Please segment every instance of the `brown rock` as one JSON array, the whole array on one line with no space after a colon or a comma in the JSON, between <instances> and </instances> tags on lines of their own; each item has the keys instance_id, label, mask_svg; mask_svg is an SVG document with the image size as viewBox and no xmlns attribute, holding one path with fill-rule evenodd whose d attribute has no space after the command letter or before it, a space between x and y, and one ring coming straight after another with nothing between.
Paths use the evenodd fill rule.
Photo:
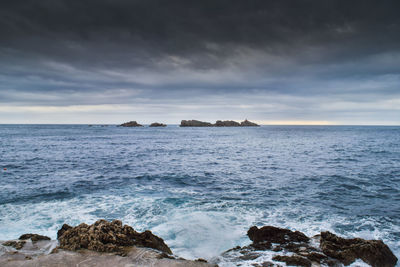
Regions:
<instances>
[{"instance_id":1,"label":"brown rock","mask_svg":"<svg viewBox=\"0 0 400 267\"><path fill-rule=\"evenodd\" d=\"M144 125L139 124L135 121L129 121L131 122L127 122L120 125L120 126L125 127L141 127Z\"/></svg>"},{"instance_id":2,"label":"brown rock","mask_svg":"<svg viewBox=\"0 0 400 267\"><path fill-rule=\"evenodd\" d=\"M307 259L309 259L311 261L318 262L316 263L321 263L321 261L326 259L329 258L325 255L319 253L313 252L311 253L310 253L306 255Z\"/></svg>"},{"instance_id":3,"label":"brown rock","mask_svg":"<svg viewBox=\"0 0 400 267\"><path fill-rule=\"evenodd\" d=\"M365 240L360 238L346 239L339 237L329 232L321 232L320 247L324 254L330 257L340 260L343 264L348 265L352 263L358 258L374 267L392 267L396 265L397 261L397 257L392 252L387 245L380 240Z\"/></svg>"},{"instance_id":4,"label":"brown rock","mask_svg":"<svg viewBox=\"0 0 400 267\"><path fill-rule=\"evenodd\" d=\"M87 249L100 252L116 252L123 256L126 251L126 247L141 246L159 250L168 254L172 254L170 248L166 245L162 239L154 235L149 230L142 233L136 232L133 228L127 225L122 225L122 221L116 220L110 222L103 220L97 220L93 225L88 225L83 223L75 227L64 225L58 232L58 239L60 244L60 248L73 251L81 249Z\"/></svg>"},{"instance_id":5,"label":"brown rock","mask_svg":"<svg viewBox=\"0 0 400 267\"><path fill-rule=\"evenodd\" d=\"M23 248L24 244L25 246L26 241L7 241L2 244L2 245L6 246L10 246L13 247L18 250L22 248Z\"/></svg>"},{"instance_id":6,"label":"brown rock","mask_svg":"<svg viewBox=\"0 0 400 267\"><path fill-rule=\"evenodd\" d=\"M25 240L30 239L33 241L31 242L36 242L42 240L52 240L49 237L41 235L35 234L24 234L19 237L19 240Z\"/></svg>"},{"instance_id":7,"label":"brown rock","mask_svg":"<svg viewBox=\"0 0 400 267\"><path fill-rule=\"evenodd\" d=\"M293 232L293 231L287 229L279 228L271 226L265 226L259 229L258 227L254 226L248 230L247 234L251 240L255 243L265 242L277 243L282 244L292 242L308 242L309 238L302 233L298 231Z\"/></svg>"},{"instance_id":8,"label":"brown rock","mask_svg":"<svg viewBox=\"0 0 400 267\"><path fill-rule=\"evenodd\" d=\"M286 256L276 255L278 256L274 256L272 259L276 261L285 262L287 265L292 266L296 266L311 267L311 263L308 259L298 256Z\"/></svg>"}]
</instances>

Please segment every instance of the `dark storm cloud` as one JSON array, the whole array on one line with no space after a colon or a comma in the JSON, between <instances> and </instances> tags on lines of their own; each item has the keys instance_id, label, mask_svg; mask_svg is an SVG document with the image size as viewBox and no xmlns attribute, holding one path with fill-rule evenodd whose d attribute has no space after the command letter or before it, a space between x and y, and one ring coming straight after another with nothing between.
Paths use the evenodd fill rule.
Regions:
<instances>
[{"instance_id":1,"label":"dark storm cloud","mask_svg":"<svg viewBox=\"0 0 400 267\"><path fill-rule=\"evenodd\" d=\"M243 94L258 95L264 102L269 101L267 95L285 95L293 98L302 97L333 99L340 101L366 102L378 99L384 101L399 97L400 41L400 1L335 1L331 0L273 1L204 0L200 1L148 0L143 1L127 0L84 0L80 1L60 0L14 0L0 2L0 103L18 105L78 105L146 103L155 103L159 99L175 105L192 102L199 105L199 98L224 96L232 102L244 101ZM267 108L260 111L260 116L266 112ZM296 101L289 101L290 105L294 106ZM287 108L282 113L293 112Z\"/></svg>"}]
</instances>

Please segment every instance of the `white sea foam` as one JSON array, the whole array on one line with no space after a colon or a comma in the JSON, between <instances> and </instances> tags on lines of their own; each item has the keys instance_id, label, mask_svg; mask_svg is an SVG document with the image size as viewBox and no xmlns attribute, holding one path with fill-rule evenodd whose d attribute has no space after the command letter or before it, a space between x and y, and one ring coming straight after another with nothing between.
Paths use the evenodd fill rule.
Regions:
<instances>
[{"instance_id":1,"label":"white sea foam","mask_svg":"<svg viewBox=\"0 0 400 267\"><path fill-rule=\"evenodd\" d=\"M12 204L5 204L0 207L0 240L6 240L18 238L21 234L30 232L45 235L55 239L57 231L64 222L74 226L82 222L91 223L100 218L113 219L121 219L123 223L131 225L140 232L148 228L164 239L176 255L190 259L199 258L211 259L218 262L221 266L232 266L228 258L220 257L221 253L233 247L247 245L250 241L245 234L251 225L272 225L301 231L310 236L317 234L321 231L329 230L335 233L335 224L347 224L346 218L328 216L319 220L314 217L299 217L288 218L287 213L301 213L301 211L288 207L280 207L279 209L251 210L241 206L229 207L219 203L208 203L201 206L197 206L190 202L177 205L163 197L146 196L133 196L93 195L61 201L53 201L34 203ZM379 230L374 225L374 221L368 217L358 223L362 226L369 226L374 231L357 231L345 237L356 236L369 239L383 239L399 258L399 244L389 238L386 233ZM267 252L262 257L248 264L255 263L259 261L271 261L272 254ZM387 228L396 231L400 230L394 225L387 224ZM367 266L358 261L354 266Z\"/></svg>"}]
</instances>

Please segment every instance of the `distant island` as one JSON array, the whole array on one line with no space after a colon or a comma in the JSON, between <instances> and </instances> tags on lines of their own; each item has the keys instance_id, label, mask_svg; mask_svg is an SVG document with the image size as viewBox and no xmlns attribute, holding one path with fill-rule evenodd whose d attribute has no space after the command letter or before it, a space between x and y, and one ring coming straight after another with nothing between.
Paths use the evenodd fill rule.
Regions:
<instances>
[{"instance_id":1,"label":"distant island","mask_svg":"<svg viewBox=\"0 0 400 267\"><path fill-rule=\"evenodd\" d=\"M135 121L131 121L124 123L118 126L125 127L143 127L143 125L139 124Z\"/></svg>"},{"instance_id":2,"label":"distant island","mask_svg":"<svg viewBox=\"0 0 400 267\"><path fill-rule=\"evenodd\" d=\"M165 127L168 125L161 123L155 122L151 124L150 123L149 127Z\"/></svg>"},{"instance_id":3,"label":"distant island","mask_svg":"<svg viewBox=\"0 0 400 267\"><path fill-rule=\"evenodd\" d=\"M258 127L259 125L246 119L240 123L235 121L229 120L224 121L218 120L213 124L209 122L205 122L196 120L182 120L180 126L181 127ZM118 126L123 127L142 127L144 126L140 124L135 121L128 121ZM166 127L167 125L162 123L154 122L149 125L149 127Z\"/></svg>"},{"instance_id":4,"label":"distant island","mask_svg":"<svg viewBox=\"0 0 400 267\"><path fill-rule=\"evenodd\" d=\"M258 127L259 125L253 122L251 122L246 119L240 123L230 120L225 121L217 120L215 124L213 124L208 122L204 122L196 120L182 120L180 126L181 127Z\"/></svg>"}]
</instances>

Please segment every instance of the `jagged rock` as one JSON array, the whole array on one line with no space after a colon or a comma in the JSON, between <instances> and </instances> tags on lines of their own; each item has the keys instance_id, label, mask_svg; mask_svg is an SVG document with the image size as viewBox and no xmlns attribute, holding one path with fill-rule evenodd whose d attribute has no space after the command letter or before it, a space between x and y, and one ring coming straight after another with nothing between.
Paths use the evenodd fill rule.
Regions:
<instances>
[{"instance_id":1,"label":"jagged rock","mask_svg":"<svg viewBox=\"0 0 400 267\"><path fill-rule=\"evenodd\" d=\"M182 120L180 126L181 127L213 127L214 125L212 123L199 121L197 120Z\"/></svg>"},{"instance_id":2,"label":"jagged rock","mask_svg":"<svg viewBox=\"0 0 400 267\"><path fill-rule=\"evenodd\" d=\"M18 250L22 248L23 248L24 244L25 246L26 241L22 240L24 241L16 241L10 240L12 241L7 241L2 244L2 245L6 246L10 246L13 247Z\"/></svg>"},{"instance_id":3,"label":"jagged rock","mask_svg":"<svg viewBox=\"0 0 400 267\"><path fill-rule=\"evenodd\" d=\"M42 240L52 240L49 237L41 235L35 234L24 234L19 237L19 240L25 240L30 239L33 241L31 242L36 242Z\"/></svg>"},{"instance_id":4,"label":"jagged rock","mask_svg":"<svg viewBox=\"0 0 400 267\"><path fill-rule=\"evenodd\" d=\"M161 123L155 122L151 124L150 123L149 127L165 127L168 125Z\"/></svg>"},{"instance_id":5,"label":"jagged rock","mask_svg":"<svg viewBox=\"0 0 400 267\"><path fill-rule=\"evenodd\" d=\"M239 123L235 121L228 121L230 120L225 121L217 120L215 124L216 127L239 127L241 126L240 123Z\"/></svg>"},{"instance_id":6,"label":"jagged rock","mask_svg":"<svg viewBox=\"0 0 400 267\"><path fill-rule=\"evenodd\" d=\"M303 257L297 256L286 256L276 255L278 256L274 256L272 259L277 261L284 262L288 265L291 266L296 266L311 267L311 261Z\"/></svg>"},{"instance_id":7,"label":"jagged rock","mask_svg":"<svg viewBox=\"0 0 400 267\"><path fill-rule=\"evenodd\" d=\"M305 254L305 257L311 261L318 262L316 263L321 263L322 260L326 260L328 258L327 256L320 253L312 252L313 253Z\"/></svg>"},{"instance_id":8,"label":"jagged rock","mask_svg":"<svg viewBox=\"0 0 400 267\"><path fill-rule=\"evenodd\" d=\"M246 119L245 121L244 119L244 121L240 123L240 126L248 127L252 127L259 126L258 124L251 122Z\"/></svg>"},{"instance_id":9,"label":"jagged rock","mask_svg":"<svg viewBox=\"0 0 400 267\"><path fill-rule=\"evenodd\" d=\"M73 228L74 227L67 225L69 224L63 224L61 228L61 229L58 230L57 235L57 239L59 239L65 231L66 231Z\"/></svg>"},{"instance_id":10,"label":"jagged rock","mask_svg":"<svg viewBox=\"0 0 400 267\"><path fill-rule=\"evenodd\" d=\"M255 243L267 242L276 243L282 244L292 242L308 242L309 238L302 233L298 231L294 232L288 229L279 228L271 226L265 226L259 229L258 227L254 226L248 230L247 234L251 240Z\"/></svg>"},{"instance_id":11,"label":"jagged rock","mask_svg":"<svg viewBox=\"0 0 400 267\"><path fill-rule=\"evenodd\" d=\"M392 267L396 265L398 259L392 252L387 245L380 240L365 240L360 238L348 239L341 238L330 232L321 232L320 247L322 249L323 253L330 257L340 260L343 264L348 265L352 263L358 258L374 267Z\"/></svg>"},{"instance_id":12,"label":"jagged rock","mask_svg":"<svg viewBox=\"0 0 400 267\"><path fill-rule=\"evenodd\" d=\"M127 122L120 125L122 127L141 127L144 125L139 124L135 121L129 121L131 122Z\"/></svg>"},{"instance_id":13,"label":"jagged rock","mask_svg":"<svg viewBox=\"0 0 400 267\"><path fill-rule=\"evenodd\" d=\"M75 227L64 225L57 234L61 249L72 250L87 249L100 252L117 252L123 255L126 250L126 247L141 246L159 250L168 254L172 254L170 248L166 245L162 239L152 234L151 231L146 231L142 233L138 233L131 227L127 225L122 225L122 221L116 220L110 222L103 220L97 220L93 225L88 225L83 223Z\"/></svg>"}]
</instances>

